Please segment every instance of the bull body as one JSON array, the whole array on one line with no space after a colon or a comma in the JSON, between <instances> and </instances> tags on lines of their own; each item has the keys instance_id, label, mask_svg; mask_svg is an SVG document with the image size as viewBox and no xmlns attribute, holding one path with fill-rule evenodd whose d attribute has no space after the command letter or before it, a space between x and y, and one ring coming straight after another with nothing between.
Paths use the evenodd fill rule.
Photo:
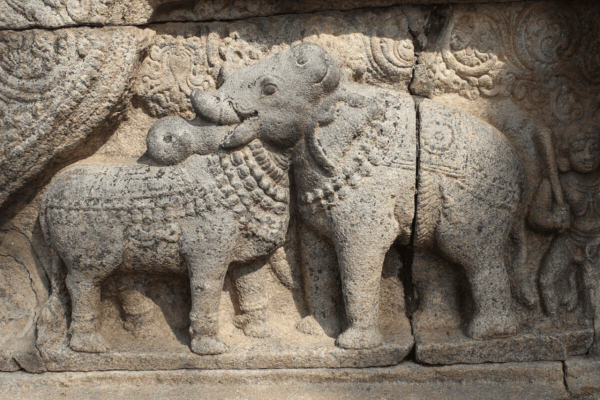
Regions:
<instances>
[{"instance_id":1,"label":"bull body","mask_svg":"<svg viewBox=\"0 0 600 400\"><path fill-rule=\"evenodd\" d=\"M53 293L58 293L57 271L63 261L67 268L66 285L72 300L71 335L70 345L75 351L100 352L106 350L106 342L97 332L101 283L113 273L130 272L190 274L192 308L190 314L191 350L199 354L218 354L226 351L228 347L218 339L218 306L224 278L230 264L240 265L261 259L278 248L283 242L289 218L287 165L284 158L275 158L256 141L237 152L223 152L209 156L193 155L173 167L139 164L90 164L71 167L57 176L48 188L39 219L46 239L55 254L54 264Z\"/></svg>"}]
</instances>

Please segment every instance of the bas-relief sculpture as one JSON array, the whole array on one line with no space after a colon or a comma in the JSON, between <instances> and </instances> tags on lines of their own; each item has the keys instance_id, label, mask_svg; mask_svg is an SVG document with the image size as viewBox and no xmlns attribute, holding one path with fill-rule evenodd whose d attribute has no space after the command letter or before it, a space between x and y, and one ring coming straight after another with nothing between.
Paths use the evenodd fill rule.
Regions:
<instances>
[{"instance_id":1,"label":"bas-relief sculpture","mask_svg":"<svg viewBox=\"0 0 600 400\"><path fill-rule=\"evenodd\" d=\"M384 344L378 325L380 282L385 255L394 242L407 245L412 234L415 194L420 206L415 212L421 247L437 245L448 259L461 264L470 282L475 308L467 333L475 340L514 335L518 326L511 312L508 279L501 252L520 205L523 176L518 156L506 139L496 129L463 113L426 100L415 104L410 96L340 83L340 68L320 46L306 43L230 75L215 94L192 92L192 104L199 118L191 122L169 118L156 122L147 137L149 155L158 163L176 165L163 167L143 164L73 167L57 176L48 188L42 204L39 223L54 254L51 278L55 295L49 305L59 300L62 261L67 265L66 282L72 305L69 331L71 348L78 352L106 352L108 346L97 330L102 281L118 272L189 273L192 301L190 316L191 351L200 355L226 353L227 347L218 337L218 312L221 288L229 265L256 262L282 245L289 219L289 186L287 172L290 163L296 181L300 252L306 269L326 268L340 273L347 326L335 343L345 349L371 349ZM309 323L328 314L317 284L305 273L309 310ZM422 191L415 192L417 144L417 114L419 118L421 181L446 179L443 184L421 183ZM464 215L472 212L474 216L466 228ZM322 266L322 256L338 262ZM232 127L226 135L217 126ZM321 243L325 239L331 241L331 249ZM240 301L253 294L241 294ZM221 138L220 150L214 148Z\"/></svg>"},{"instance_id":2,"label":"bas-relief sculpture","mask_svg":"<svg viewBox=\"0 0 600 400\"><path fill-rule=\"evenodd\" d=\"M43 165L54 165L47 175L56 174L39 199L16 215L31 221L39 209L39 225L26 240L31 240L38 260L37 274L48 274L49 301L41 297L45 280L34 286L37 331L29 328L23 337L38 344L13 357L29 370L222 369L393 366L406 357L414 346L416 361L429 364L569 360L570 355L598 354L597 173L600 164L595 62L583 49L593 49L597 34L589 17L573 7L548 2L427 8L419 6L308 15L271 17L230 23L168 24L155 31L130 32L128 56L133 70L125 70L120 79L130 80L127 90L114 86L110 95L99 94L117 102L113 109L99 107L104 99L81 110L93 110L91 121L59 142L38 137L2 147L17 162L10 164L9 189L1 201L17 200L30 177L16 177L21 164L33 162L12 150L21 148L43 161L27 172L32 178ZM73 161L86 155L83 143L106 134L93 129L95 119L108 119L102 130L118 132L91 158L59 172L54 160L67 160L69 149L78 149ZM68 37L92 43L102 32L67 35L62 57L85 65L91 53ZM145 139L146 154L123 161L117 138L131 129L141 143ZM4 50L26 54L8 34ZM306 24L320 27L305 33L289 27ZM3 80L18 88L9 64L0 64L12 77ZM2 97L14 111L16 96ZM86 100L75 100L69 107L76 111ZM565 361L573 372L584 364ZM64 36L59 29L51 34L50 41ZM26 267L34 285L35 268ZM18 119L10 127L18 137Z\"/></svg>"}]
</instances>

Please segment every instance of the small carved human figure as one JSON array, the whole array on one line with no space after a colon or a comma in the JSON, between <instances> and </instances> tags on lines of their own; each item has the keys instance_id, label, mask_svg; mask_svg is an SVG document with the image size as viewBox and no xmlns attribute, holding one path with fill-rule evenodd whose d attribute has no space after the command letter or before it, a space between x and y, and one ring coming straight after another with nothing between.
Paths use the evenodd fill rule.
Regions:
<instances>
[{"instance_id":1,"label":"small carved human figure","mask_svg":"<svg viewBox=\"0 0 600 400\"><path fill-rule=\"evenodd\" d=\"M550 315L557 314L562 303L572 309L576 306L577 297L566 293L559 293L558 286L560 282L565 282L571 286L575 284L575 275L572 266L581 274L584 290L584 307L586 315L594 321L595 335L593 351L599 353L600 324L600 126L594 123L583 123L570 126L560 147L556 164L561 174L556 180L551 176L557 174L555 169L549 168L549 177L543 179L539 187L537 197L531 209L529 217L531 224L540 229L558 231L542 261L540 276L540 288L546 312Z\"/></svg>"}]
</instances>

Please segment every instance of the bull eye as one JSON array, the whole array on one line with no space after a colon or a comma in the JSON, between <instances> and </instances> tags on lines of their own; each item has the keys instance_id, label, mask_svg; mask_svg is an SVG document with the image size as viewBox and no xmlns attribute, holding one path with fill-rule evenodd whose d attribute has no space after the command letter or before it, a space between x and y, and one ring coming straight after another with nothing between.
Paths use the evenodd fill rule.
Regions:
<instances>
[{"instance_id":1,"label":"bull eye","mask_svg":"<svg viewBox=\"0 0 600 400\"><path fill-rule=\"evenodd\" d=\"M168 133L170 134L168 134L163 137L163 141L166 143L171 143L173 140L172 134Z\"/></svg>"},{"instance_id":2,"label":"bull eye","mask_svg":"<svg viewBox=\"0 0 600 400\"><path fill-rule=\"evenodd\" d=\"M263 86L262 91L264 95L269 96L270 96L276 93L277 91L277 86L273 84L267 84Z\"/></svg>"}]
</instances>

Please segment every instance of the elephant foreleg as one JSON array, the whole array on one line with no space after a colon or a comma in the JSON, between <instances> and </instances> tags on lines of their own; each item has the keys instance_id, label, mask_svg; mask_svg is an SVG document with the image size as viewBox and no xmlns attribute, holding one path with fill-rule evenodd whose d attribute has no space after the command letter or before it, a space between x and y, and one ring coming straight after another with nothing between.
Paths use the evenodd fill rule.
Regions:
<instances>
[{"instance_id":1,"label":"elephant foreleg","mask_svg":"<svg viewBox=\"0 0 600 400\"><path fill-rule=\"evenodd\" d=\"M398 225L382 205L361 204L363 210L357 212L358 207L338 207L334 216L334 242L340 267L342 286L349 328L337 338L337 346L349 349L367 349L377 347L383 343L383 337L379 330L378 323L380 284L383 264L385 255L398 235Z\"/></svg>"},{"instance_id":2,"label":"elephant foreleg","mask_svg":"<svg viewBox=\"0 0 600 400\"><path fill-rule=\"evenodd\" d=\"M69 272L66 279L66 285L71 297L72 305L71 324L69 330L71 336L70 343L70 347L76 351L97 353L107 351L107 343L97 330L97 322L99 318L101 295L100 280L91 278L84 273L75 270ZM86 267L81 269L85 271Z\"/></svg>"},{"instance_id":3,"label":"elephant foreleg","mask_svg":"<svg viewBox=\"0 0 600 400\"><path fill-rule=\"evenodd\" d=\"M307 226L300 223L298 227L299 239L299 248L308 313L298 325L298 330L307 334L317 334L322 332L335 338L340 332L340 314L337 306L340 302L341 288L339 280L339 267L333 245L323 238L318 236Z\"/></svg>"}]
</instances>

